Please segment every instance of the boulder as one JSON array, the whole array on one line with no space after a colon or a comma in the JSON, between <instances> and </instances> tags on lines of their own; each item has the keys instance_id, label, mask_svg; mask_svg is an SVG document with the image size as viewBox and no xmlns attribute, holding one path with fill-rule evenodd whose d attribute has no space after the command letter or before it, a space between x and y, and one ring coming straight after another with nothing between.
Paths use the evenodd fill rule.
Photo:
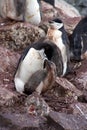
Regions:
<instances>
[{"instance_id":1,"label":"boulder","mask_svg":"<svg viewBox=\"0 0 87 130\"><path fill-rule=\"evenodd\" d=\"M71 5L67 3L63 0L55 0L55 2L54 6L59 9L61 13L71 18L78 17L80 17L80 14L76 8Z\"/></svg>"},{"instance_id":2,"label":"boulder","mask_svg":"<svg viewBox=\"0 0 87 130\"><path fill-rule=\"evenodd\" d=\"M6 47L14 50L23 49L27 46L33 42L34 42L41 38L45 36L45 32L40 28L36 26L32 25L28 23L16 22L12 24L8 23L10 24L6 24L9 22L5 21L1 21L0 26L0 44L2 44Z\"/></svg>"},{"instance_id":3,"label":"boulder","mask_svg":"<svg viewBox=\"0 0 87 130\"><path fill-rule=\"evenodd\" d=\"M74 103L69 106L73 109L73 114L76 115L80 115L84 117L86 120L87 118L87 104L86 103L76 102L78 103Z\"/></svg>"},{"instance_id":4,"label":"boulder","mask_svg":"<svg viewBox=\"0 0 87 130\"><path fill-rule=\"evenodd\" d=\"M64 130L86 130L87 126L87 120L82 116L75 116L71 114L60 113L52 111L48 114L50 115L47 117L48 121L48 123L52 125L53 127L53 125L57 128L55 129Z\"/></svg>"}]
</instances>

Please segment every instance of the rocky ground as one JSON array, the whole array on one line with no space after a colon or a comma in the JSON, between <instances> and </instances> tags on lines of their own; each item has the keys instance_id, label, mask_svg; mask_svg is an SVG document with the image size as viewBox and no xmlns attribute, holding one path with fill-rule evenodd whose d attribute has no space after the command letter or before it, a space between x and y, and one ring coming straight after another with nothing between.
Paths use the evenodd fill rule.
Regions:
<instances>
[{"instance_id":1,"label":"rocky ground","mask_svg":"<svg viewBox=\"0 0 87 130\"><path fill-rule=\"evenodd\" d=\"M60 10L58 6L58 8L54 8L50 5L43 2L42 1L43 21L39 27L37 27L28 23L17 22L13 21L0 19L0 130L34 130L86 130L87 128L87 60L85 60L80 63L75 62L71 62L72 72L64 77L63 78L59 78L57 77L54 85L52 90L50 90L43 94L39 96L35 93L29 96L23 95L19 95L21 94L17 93L14 87L14 75L19 58L24 48L28 45L46 35L46 24L48 20L53 18L53 16L59 17L63 20L65 28L68 34L71 34L74 28L81 18L79 15L74 12L73 15L75 14L75 17L69 16L68 17L64 10Z\"/></svg>"}]
</instances>

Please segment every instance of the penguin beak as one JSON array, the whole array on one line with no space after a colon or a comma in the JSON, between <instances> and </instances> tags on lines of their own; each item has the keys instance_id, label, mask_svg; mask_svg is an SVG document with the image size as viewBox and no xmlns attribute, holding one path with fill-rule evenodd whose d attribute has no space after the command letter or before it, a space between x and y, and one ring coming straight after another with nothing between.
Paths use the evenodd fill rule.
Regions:
<instances>
[{"instance_id":1,"label":"penguin beak","mask_svg":"<svg viewBox=\"0 0 87 130\"><path fill-rule=\"evenodd\" d=\"M46 67L48 60L46 58L44 61L44 69Z\"/></svg>"}]
</instances>

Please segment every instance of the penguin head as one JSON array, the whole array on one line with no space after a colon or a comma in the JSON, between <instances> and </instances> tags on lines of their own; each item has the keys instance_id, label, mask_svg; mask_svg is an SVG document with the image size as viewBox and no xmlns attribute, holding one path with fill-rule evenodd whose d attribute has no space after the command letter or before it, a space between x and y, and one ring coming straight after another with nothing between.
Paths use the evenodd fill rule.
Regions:
<instances>
[{"instance_id":1,"label":"penguin head","mask_svg":"<svg viewBox=\"0 0 87 130\"><path fill-rule=\"evenodd\" d=\"M45 59L44 64L44 69L45 67L47 71L49 71L53 70L56 75L56 67L55 63L52 62L52 61Z\"/></svg>"},{"instance_id":2,"label":"penguin head","mask_svg":"<svg viewBox=\"0 0 87 130\"><path fill-rule=\"evenodd\" d=\"M57 42L57 39L62 38L64 28L63 23L60 19L56 18L50 21L49 22L49 27L47 33L47 37L51 40L55 42Z\"/></svg>"},{"instance_id":3,"label":"penguin head","mask_svg":"<svg viewBox=\"0 0 87 130\"><path fill-rule=\"evenodd\" d=\"M63 23L60 19L56 18L50 21L49 22L52 27L59 30L60 29L64 26Z\"/></svg>"}]
</instances>

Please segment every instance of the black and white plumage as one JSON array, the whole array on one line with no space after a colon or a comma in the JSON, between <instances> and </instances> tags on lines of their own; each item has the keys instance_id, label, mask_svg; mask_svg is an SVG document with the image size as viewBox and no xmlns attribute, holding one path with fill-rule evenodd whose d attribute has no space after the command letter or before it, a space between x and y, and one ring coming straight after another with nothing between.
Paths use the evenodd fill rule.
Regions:
<instances>
[{"instance_id":1,"label":"black and white plumage","mask_svg":"<svg viewBox=\"0 0 87 130\"><path fill-rule=\"evenodd\" d=\"M30 94L35 91L39 93L37 94L41 94L41 93L46 91L52 88L53 85L55 81L56 77L56 67L54 63L48 60L45 60L44 63L45 65L43 70L39 70L33 74L32 75L29 79L27 83L25 84L24 88L24 92L28 94Z\"/></svg>"},{"instance_id":2,"label":"black and white plumage","mask_svg":"<svg viewBox=\"0 0 87 130\"><path fill-rule=\"evenodd\" d=\"M24 17L25 21L31 23L32 24L39 25L39 24L41 21L41 12L40 7L41 9L40 0L26 0L25 5L25 13Z\"/></svg>"},{"instance_id":3,"label":"black and white plumage","mask_svg":"<svg viewBox=\"0 0 87 130\"><path fill-rule=\"evenodd\" d=\"M47 59L55 63L57 70L56 68L57 72L57 75L60 76L62 75L63 71L63 66L62 57L60 51L55 44L49 41L41 41L43 42L39 41L41 42L37 41L39 42L34 43L33 42L30 46L26 48L19 61L15 75L14 80L15 86L17 91L21 93L24 91L24 86L27 82L33 73L34 73L39 70L43 69L44 61L46 59Z\"/></svg>"},{"instance_id":4,"label":"black and white plumage","mask_svg":"<svg viewBox=\"0 0 87 130\"><path fill-rule=\"evenodd\" d=\"M49 21L50 27L48 29L47 34L47 38L54 42L60 50L61 52L63 63L63 76L67 73L68 65L68 63L70 60L69 45L69 41L66 31L65 31L63 23L60 19L56 18L56 19L51 20L53 21Z\"/></svg>"},{"instance_id":5,"label":"black and white plumage","mask_svg":"<svg viewBox=\"0 0 87 130\"><path fill-rule=\"evenodd\" d=\"M71 56L71 58L75 60L80 61L85 58L87 59L87 17L86 17L81 20L80 21L76 26L71 36L70 41Z\"/></svg>"},{"instance_id":6,"label":"black and white plumage","mask_svg":"<svg viewBox=\"0 0 87 130\"><path fill-rule=\"evenodd\" d=\"M24 52L24 54L21 58L16 72L14 80L15 84L16 90L21 93L24 91L24 86L27 81L28 81L29 77L31 77L32 74L41 69L43 69L43 67L45 56L44 51L43 49L39 51L31 47L26 54Z\"/></svg>"}]
</instances>

